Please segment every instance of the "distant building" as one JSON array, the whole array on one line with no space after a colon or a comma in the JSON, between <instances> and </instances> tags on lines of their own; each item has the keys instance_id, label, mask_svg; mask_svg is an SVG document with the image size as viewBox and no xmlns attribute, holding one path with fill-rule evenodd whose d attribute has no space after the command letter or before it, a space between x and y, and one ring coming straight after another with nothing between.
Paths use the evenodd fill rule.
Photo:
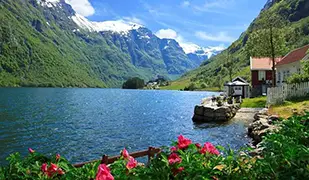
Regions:
<instances>
[{"instance_id":1,"label":"distant building","mask_svg":"<svg viewBox=\"0 0 309 180\"><path fill-rule=\"evenodd\" d=\"M272 69L273 65L272 62L272 58L266 57L262 58L250 57L251 80L252 90L251 94L254 98L255 97L263 95L266 95L268 86L269 87L271 87L273 79L272 76ZM281 61L282 58L276 58L275 60L276 64Z\"/></svg>"},{"instance_id":2,"label":"distant building","mask_svg":"<svg viewBox=\"0 0 309 180\"><path fill-rule=\"evenodd\" d=\"M296 73L301 74L302 71L301 66L301 60L309 60L309 45L306 45L306 46L296 49L287 54L281 61L276 64L277 74L276 72L277 80L277 86L281 86L285 83L287 78Z\"/></svg>"},{"instance_id":3,"label":"distant building","mask_svg":"<svg viewBox=\"0 0 309 180\"><path fill-rule=\"evenodd\" d=\"M232 82L229 82L224 84L225 88L225 91L228 96L232 96L234 97L241 96L243 98L249 98L250 96L250 85L247 81L240 77L237 77L233 79Z\"/></svg>"}]
</instances>

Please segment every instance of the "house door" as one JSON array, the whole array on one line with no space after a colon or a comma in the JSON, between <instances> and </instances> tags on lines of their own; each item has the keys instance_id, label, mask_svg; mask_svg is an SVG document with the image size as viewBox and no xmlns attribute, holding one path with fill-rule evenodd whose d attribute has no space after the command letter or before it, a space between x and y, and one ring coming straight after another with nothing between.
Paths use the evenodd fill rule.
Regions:
<instances>
[{"instance_id":1,"label":"house door","mask_svg":"<svg viewBox=\"0 0 309 180\"><path fill-rule=\"evenodd\" d=\"M234 94L232 95L237 96L242 96L243 94L243 87L241 86L235 86L233 87L234 89Z\"/></svg>"}]
</instances>

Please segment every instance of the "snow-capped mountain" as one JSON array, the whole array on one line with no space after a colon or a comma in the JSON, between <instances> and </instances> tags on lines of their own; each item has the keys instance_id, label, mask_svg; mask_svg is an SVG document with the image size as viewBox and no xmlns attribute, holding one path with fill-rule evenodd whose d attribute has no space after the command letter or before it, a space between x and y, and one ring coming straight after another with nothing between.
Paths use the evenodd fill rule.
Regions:
<instances>
[{"instance_id":1,"label":"snow-capped mountain","mask_svg":"<svg viewBox=\"0 0 309 180\"><path fill-rule=\"evenodd\" d=\"M87 30L91 32L108 32L115 33L126 36L130 34L131 31L136 30L140 28L147 28L142 25L135 23L123 20L122 19L114 21L108 21L96 22L90 21L86 18L79 14L75 13L69 17L71 19L77 24L79 28L72 31L79 31L80 28ZM190 60L192 60L196 66L200 65L203 61L208 59L212 56L217 54L222 51L225 47L201 47L195 44L191 43L181 43L177 45L179 45ZM37 0L41 5L50 8L55 8L65 3L65 0ZM140 35L140 38L145 37L149 39L148 33L147 35ZM169 48L168 43L164 48L166 49ZM151 31L150 32L151 36L155 36Z\"/></svg>"},{"instance_id":2,"label":"snow-capped mountain","mask_svg":"<svg viewBox=\"0 0 309 180\"><path fill-rule=\"evenodd\" d=\"M181 45L189 58L190 59L198 64L200 64L204 61L207 60L213 56L217 55L218 54L226 48L222 46L214 47L201 47L195 44L181 44Z\"/></svg>"},{"instance_id":3,"label":"snow-capped mountain","mask_svg":"<svg viewBox=\"0 0 309 180\"><path fill-rule=\"evenodd\" d=\"M76 13L70 4L66 3L72 0L2 0L3 13L4 17L8 17L4 23L0 23L0 27L4 34L11 34L12 29L28 29L19 31L17 36L2 39L2 44L10 48L17 49L11 45L18 45L18 55L11 56L6 52L2 59L14 62L10 64L18 64L18 67L3 67L5 72L11 73L14 68L14 77L21 79L20 84L36 84L42 86L56 86L65 87L69 86L90 87L100 87L104 84L110 87L118 87L126 80L131 77L139 77L147 81L159 75L166 77L174 78L182 75L186 72L199 66L202 60L191 59L191 55L186 54L189 48L173 39L160 39L150 30L139 24L124 20L96 22L91 21L83 16ZM204 60L201 56L210 56L209 52L196 46L192 53ZM25 16L25 14L31 14L31 16ZM25 42L17 44L14 42Z\"/></svg>"},{"instance_id":4,"label":"snow-capped mountain","mask_svg":"<svg viewBox=\"0 0 309 180\"><path fill-rule=\"evenodd\" d=\"M77 14L76 13L73 17L72 15L72 20L79 26L90 31L102 32L103 31L109 31L118 33L122 33L126 34L130 32L129 31L138 29L142 27L144 27L143 26L136 23L124 21L125 20L110 21L96 22L92 22L87 19L81 15Z\"/></svg>"},{"instance_id":5,"label":"snow-capped mountain","mask_svg":"<svg viewBox=\"0 0 309 180\"><path fill-rule=\"evenodd\" d=\"M109 31L113 32L126 34L130 31L136 29L138 29L143 26L139 24L127 21L122 20L110 21L96 22L90 21L86 18L78 13L73 13L75 14L69 17L70 18L81 28L86 29L91 32L96 32ZM44 7L51 8L58 8L58 7L62 8L62 4L66 4L66 0L37 0L40 5Z\"/></svg>"}]
</instances>

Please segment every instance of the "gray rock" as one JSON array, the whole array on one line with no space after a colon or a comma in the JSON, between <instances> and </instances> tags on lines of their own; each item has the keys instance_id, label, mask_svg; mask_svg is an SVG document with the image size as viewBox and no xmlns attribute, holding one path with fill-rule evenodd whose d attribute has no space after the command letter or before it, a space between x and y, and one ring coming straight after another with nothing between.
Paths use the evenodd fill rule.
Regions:
<instances>
[{"instance_id":1,"label":"gray rock","mask_svg":"<svg viewBox=\"0 0 309 180\"><path fill-rule=\"evenodd\" d=\"M192 119L196 122L197 121L207 122L214 121L227 121L233 118L236 114L237 110L239 107L240 106L232 105L226 105L218 107L217 106L197 105L194 110L194 115Z\"/></svg>"},{"instance_id":2,"label":"gray rock","mask_svg":"<svg viewBox=\"0 0 309 180\"><path fill-rule=\"evenodd\" d=\"M255 118L254 122L249 125L248 130L248 134L253 140L253 144L255 145L261 142L263 137L264 136L269 133L275 132L279 127L274 125L272 125L272 120L270 119L276 119L278 118L274 117L271 118L264 113L265 110L263 110L256 114L255 113L254 120Z\"/></svg>"},{"instance_id":3,"label":"gray rock","mask_svg":"<svg viewBox=\"0 0 309 180\"><path fill-rule=\"evenodd\" d=\"M194 114L202 116L204 115L204 108L205 110L204 106L200 105L196 105L198 106L195 106Z\"/></svg>"}]
</instances>

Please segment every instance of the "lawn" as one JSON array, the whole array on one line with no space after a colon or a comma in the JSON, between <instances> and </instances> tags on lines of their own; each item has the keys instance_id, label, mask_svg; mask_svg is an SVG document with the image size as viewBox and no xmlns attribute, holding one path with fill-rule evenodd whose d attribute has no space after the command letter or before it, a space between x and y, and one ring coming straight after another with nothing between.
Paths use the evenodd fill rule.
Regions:
<instances>
[{"instance_id":1,"label":"lawn","mask_svg":"<svg viewBox=\"0 0 309 180\"><path fill-rule=\"evenodd\" d=\"M262 96L264 97L250 98L243 99L243 103L241 105L242 108L264 108L266 105L266 96Z\"/></svg>"},{"instance_id":2,"label":"lawn","mask_svg":"<svg viewBox=\"0 0 309 180\"><path fill-rule=\"evenodd\" d=\"M293 114L293 112L295 112L300 115L303 115L305 111L308 111L309 113L309 97L305 97L305 98L298 99L287 101L284 102L284 104L272 106L269 109L269 114L276 115L277 115L284 118L288 118L292 116ZM256 98L251 98L243 99L243 103L241 105L242 108L264 108L266 104L266 97L258 97Z\"/></svg>"},{"instance_id":3,"label":"lawn","mask_svg":"<svg viewBox=\"0 0 309 180\"><path fill-rule=\"evenodd\" d=\"M285 101L285 103L281 105L279 105L273 106L269 108L269 113L272 114L277 115L281 117L286 118L290 117L294 114L292 113L295 112L298 114L304 114L305 111L309 111L309 97L304 98L290 101Z\"/></svg>"}]
</instances>

